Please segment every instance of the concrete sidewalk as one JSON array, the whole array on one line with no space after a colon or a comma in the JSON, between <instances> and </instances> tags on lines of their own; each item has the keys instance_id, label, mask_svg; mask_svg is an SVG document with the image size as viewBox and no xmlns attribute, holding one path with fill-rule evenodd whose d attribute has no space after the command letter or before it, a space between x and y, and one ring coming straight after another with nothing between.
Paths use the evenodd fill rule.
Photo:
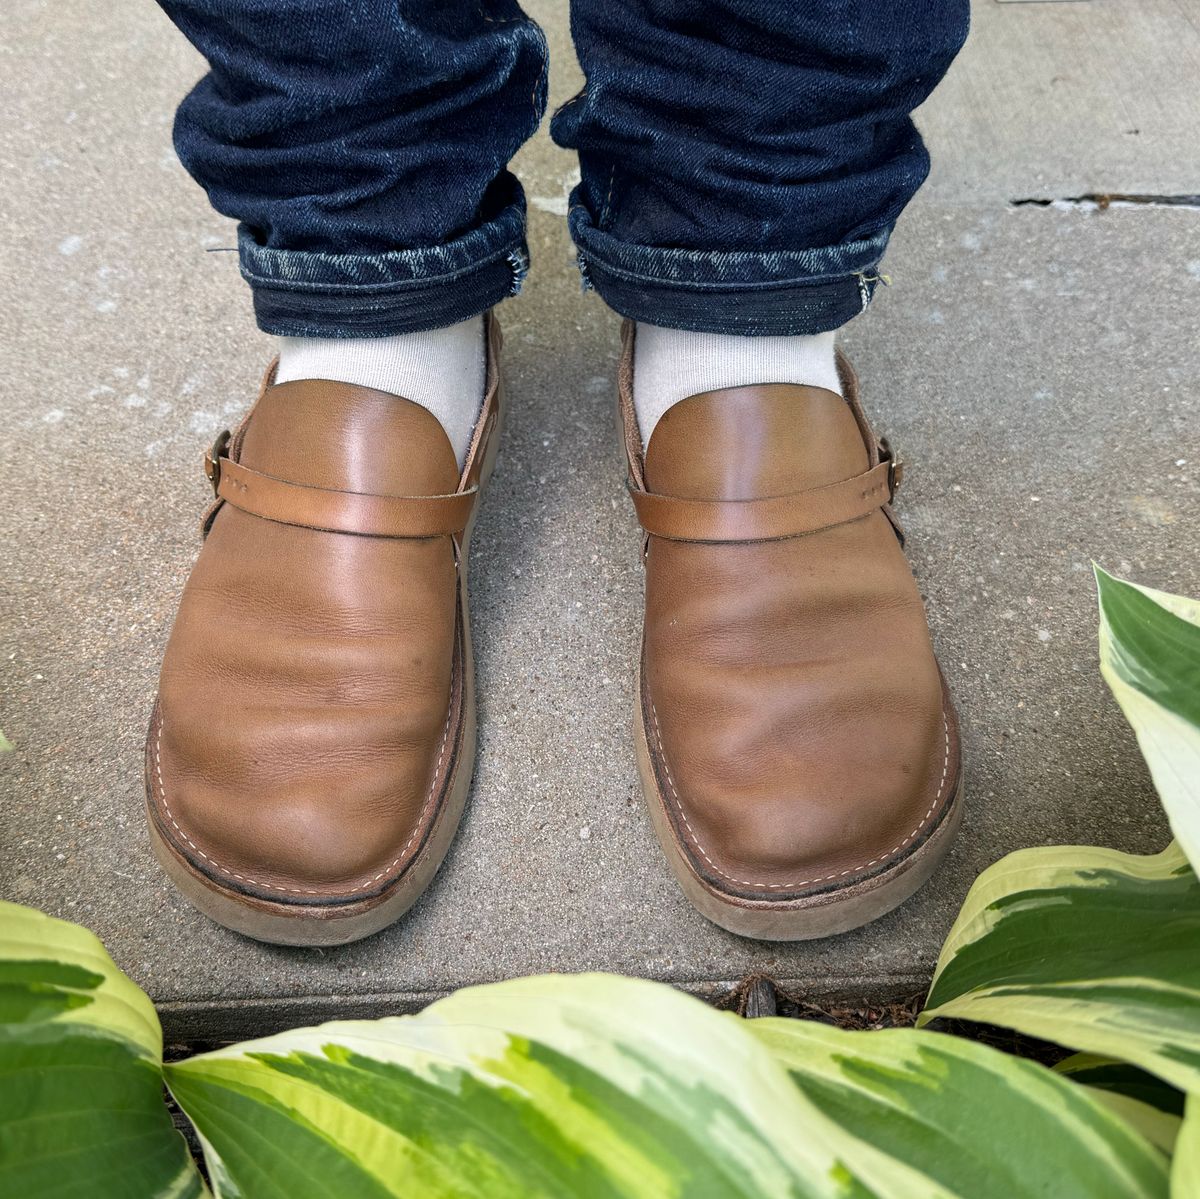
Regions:
<instances>
[{"instance_id":1,"label":"concrete sidewalk","mask_svg":"<svg viewBox=\"0 0 1200 1199\"><path fill-rule=\"evenodd\" d=\"M211 212L170 151L171 111L202 65L154 6L13 0L0 51L12 108L0 128L0 214L8 246L0 360L7 386L1 555L0 724L17 748L0 763L0 894L88 924L159 1003L170 1037L237 1036L332 1016L402 1011L456 986L540 970L612 969L708 990L760 969L816 995L887 995L920 989L971 879L1006 850L1033 844L1088 841L1141 852L1160 848L1168 835L1133 741L1097 674L1091 560L1164 589L1200 593L1200 211L1169 200L1200 194L1194 123L1200 33L1180 2L979 3L969 47L922 117L938 167L900 228L885 267L894 283L846 334L873 415L909 464L900 505L940 651L963 714L969 808L947 868L902 910L845 938L793 946L752 944L708 925L679 896L642 813L629 730L641 587L638 540L612 427L616 321L594 297L581 295L562 218L574 163L541 133L517 162L530 197L534 267L525 296L503 307L512 416L477 534L472 580L481 700L481 755L466 821L441 876L405 921L363 944L309 952L259 946L206 922L173 892L152 860L142 822L141 749L162 646L198 540L202 447L250 402L270 344L254 330L228 223ZM558 102L578 86L562 3L531 3L557 54L551 87ZM1115 192L1159 199L1101 208L1078 198Z\"/></svg>"}]
</instances>

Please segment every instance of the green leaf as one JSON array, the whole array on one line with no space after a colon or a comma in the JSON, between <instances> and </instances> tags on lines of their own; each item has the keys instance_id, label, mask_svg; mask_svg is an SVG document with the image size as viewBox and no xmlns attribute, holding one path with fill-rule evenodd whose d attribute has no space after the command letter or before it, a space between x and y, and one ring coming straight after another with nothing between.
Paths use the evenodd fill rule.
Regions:
<instances>
[{"instance_id":1,"label":"green leaf","mask_svg":"<svg viewBox=\"0 0 1200 1199\"><path fill-rule=\"evenodd\" d=\"M0 902L0 1195L34 1199L39 1197L103 1199L189 1199L204 1193L203 1184L163 1102L161 1072L162 1033L150 1000L119 971L98 940L86 930L15 904Z\"/></svg>"},{"instance_id":2,"label":"green leaf","mask_svg":"<svg viewBox=\"0 0 1200 1199\"><path fill-rule=\"evenodd\" d=\"M11 743L7 739L2 731L0 731L0 753L12 751L13 747Z\"/></svg>"},{"instance_id":3,"label":"green leaf","mask_svg":"<svg viewBox=\"0 0 1200 1199\"><path fill-rule=\"evenodd\" d=\"M771 1199L837 1196L841 1199L931 1199L922 1178L898 1165L885 1187L867 1185L860 1170L861 1145L816 1109L747 1027L664 985L602 975L532 977L461 991L412 1017L328 1024L217 1051L166 1067L169 1086L203 1137L217 1195L266 1199L435 1197L519 1199Z\"/></svg>"},{"instance_id":4,"label":"green leaf","mask_svg":"<svg viewBox=\"0 0 1200 1199\"><path fill-rule=\"evenodd\" d=\"M1159 855L1142 857L1099 848L1061 847L1020 850L992 866L977 879L942 950L920 1025L936 1017L955 1017L1001 1025L1074 1048L1131 1062L1187 1091L1200 1089L1200 886L1178 845L1173 845Z\"/></svg>"},{"instance_id":5,"label":"green leaf","mask_svg":"<svg viewBox=\"0 0 1200 1199\"><path fill-rule=\"evenodd\" d=\"M1194 1096L1188 1099L1185 1118L1176 1146L1171 1175L1171 1199L1193 1199L1200 1194L1200 1099Z\"/></svg>"},{"instance_id":6,"label":"green leaf","mask_svg":"<svg viewBox=\"0 0 1200 1199\"><path fill-rule=\"evenodd\" d=\"M1144 588L1111 576L1097 567L1096 572L1100 606L1100 660L1102 673L1135 732L1173 830L1195 869L1200 863L1200 602Z\"/></svg>"},{"instance_id":7,"label":"green leaf","mask_svg":"<svg viewBox=\"0 0 1200 1199\"><path fill-rule=\"evenodd\" d=\"M1107 1105L1131 1126L1169 1155L1173 1150L1182 1119L1185 1096L1175 1088L1138 1068L1111 1058L1088 1054L1076 1054L1054 1065L1053 1070L1090 1089L1097 1099Z\"/></svg>"},{"instance_id":8,"label":"green leaf","mask_svg":"<svg viewBox=\"0 0 1200 1199\"><path fill-rule=\"evenodd\" d=\"M932 1189L966 1199L1019 1199L1058 1195L1139 1199L1168 1193L1166 1157L1086 1090L1073 1085L1046 1068L977 1043L932 1032L901 1029L872 1032L849 1032L808 1021L760 1018L748 1026L778 1057L813 1104L863 1143L883 1154L881 1186L896 1161L920 1172Z\"/></svg>"},{"instance_id":9,"label":"green leaf","mask_svg":"<svg viewBox=\"0 0 1200 1199\"><path fill-rule=\"evenodd\" d=\"M1092 1054L1078 1053L1058 1062L1052 1067L1055 1072L1069 1077L1074 1081L1093 1088L1126 1096L1162 1113L1182 1119L1185 1097L1180 1091L1145 1071L1113 1058Z\"/></svg>"}]
</instances>

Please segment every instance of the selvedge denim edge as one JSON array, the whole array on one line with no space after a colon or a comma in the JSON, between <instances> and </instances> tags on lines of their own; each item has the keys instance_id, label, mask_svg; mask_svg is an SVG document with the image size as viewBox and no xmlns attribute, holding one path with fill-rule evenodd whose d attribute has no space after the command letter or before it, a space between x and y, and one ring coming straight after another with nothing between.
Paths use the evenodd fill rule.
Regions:
<instances>
[{"instance_id":1,"label":"selvedge denim edge","mask_svg":"<svg viewBox=\"0 0 1200 1199\"><path fill-rule=\"evenodd\" d=\"M635 245L622 241L597 228L585 206L574 196L568 220L576 244L584 286L595 290L610 307L629 319L673 328L721 334L783 336L820 333L838 329L867 308L880 279L878 268L892 230L890 226L866 238L823 248L792 251L705 251Z\"/></svg>"},{"instance_id":2,"label":"selvedge denim edge","mask_svg":"<svg viewBox=\"0 0 1200 1199\"><path fill-rule=\"evenodd\" d=\"M525 234L525 213L523 196L492 221L442 245L358 255L275 249L261 245L246 224L239 225L240 272L252 289L256 320L263 332L280 336L355 337L386 336L443 327L479 314L520 291L530 261Z\"/></svg>"}]
</instances>

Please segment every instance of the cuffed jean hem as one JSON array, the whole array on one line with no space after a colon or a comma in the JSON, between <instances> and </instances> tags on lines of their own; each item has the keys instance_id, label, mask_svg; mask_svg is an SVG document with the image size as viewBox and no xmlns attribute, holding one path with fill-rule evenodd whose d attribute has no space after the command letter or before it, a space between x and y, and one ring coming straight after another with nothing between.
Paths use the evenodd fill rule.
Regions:
<instances>
[{"instance_id":1,"label":"cuffed jean hem","mask_svg":"<svg viewBox=\"0 0 1200 1199\"><path fill-rule=\"evenodd\" d=\"M523 208L512 205L495 220L445 245L364 255L338 255L319 252L273 249L259 244L251 228L239 226L240 271L252 289L256 321L263 331L274 335L337 338L376 337L441 328L480 314L521 289L528 263Z\"/></svg>"},{"instance_id":2,"label":"cuffed jean hem","mask_svg":"<svg viewBox=\"0 0 1200 1199\"><path fill-rule=\"evenodd\" d=\"M637 321L688 331L757 336L814 334L838 329L866 308L881 277L876 272L891 232L890 226L868 238L821 249L794 251L702 251L640 246L624 242L596 228L583 205L573 205L569 219L585 287L593 288L617 313Z\"/></svg>"}]
</instances>

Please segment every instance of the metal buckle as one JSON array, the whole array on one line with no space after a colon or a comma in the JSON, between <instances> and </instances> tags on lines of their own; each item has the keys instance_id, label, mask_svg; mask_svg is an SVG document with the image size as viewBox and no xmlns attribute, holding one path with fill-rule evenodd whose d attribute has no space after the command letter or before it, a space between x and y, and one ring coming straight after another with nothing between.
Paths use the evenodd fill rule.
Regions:
<instances>
[{"instance_id":1,"label":"metal buckle","mask_svg":"<svg viewBox=\"0 0 1200 1199\"><path fill-rule=\"evenodd\" d=\"M231 430L225 429L218 435L210 449L206 452L204 462L205 473L212 486L214 498L218 497L221 473L220 460L224 456L231 438Z\"/></svg>"},{"instance_id":2,"label":"metal buckle","mask_svg":"<svg viewBox=\"0 0 1200 1199\"><path fill-rule=\"evenodd\" d=\"M903 460L896 456L890 445L889 440L885 437L878 440L880 461L887 463L888 471L889 504L893 499L903 480L904 466Z\"/></svg>"}]
</instances>

